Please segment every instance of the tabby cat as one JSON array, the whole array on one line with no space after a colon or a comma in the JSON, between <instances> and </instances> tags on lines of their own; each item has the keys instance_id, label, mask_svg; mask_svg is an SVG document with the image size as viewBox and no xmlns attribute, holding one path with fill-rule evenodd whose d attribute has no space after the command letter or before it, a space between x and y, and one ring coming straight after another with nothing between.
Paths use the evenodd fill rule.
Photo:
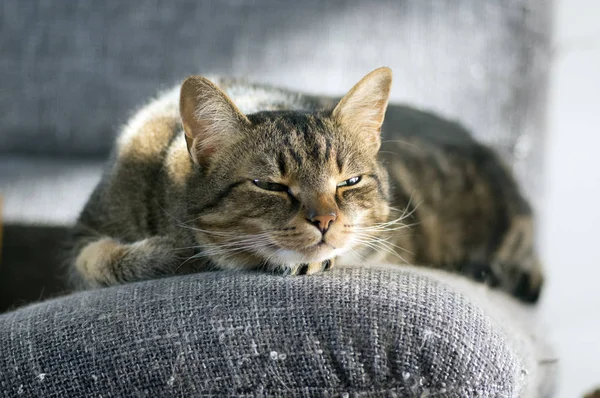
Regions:
<instances>
[{"instance_id":1,"label":"tabby cat","mask_svg":"<svg viewBox=\"0 0 600 398\"><path fill-rule=\"evenodd\" d=\"M75 280L82 286L104 286L174 274L213 269L259 269L292 274L313 274L338 264L363 262L412 263L465 273L531 302L537 300L543 278L533 247L532 215L515 182L492 151L474 141L459 127L429 114L402 106L389 113L399 120L390 141L381 140L381 129L388 104L392 75L389 68L379 68L360 80L341 100L313 97L233 80L189 77L182 85L146 105L129 121L118 139L110 165L81 214L73 231L74 245L71 263ZM439 129L437 136L419 128L419 120L430 115L429 128Z\"/></svg>"}]
</instances>

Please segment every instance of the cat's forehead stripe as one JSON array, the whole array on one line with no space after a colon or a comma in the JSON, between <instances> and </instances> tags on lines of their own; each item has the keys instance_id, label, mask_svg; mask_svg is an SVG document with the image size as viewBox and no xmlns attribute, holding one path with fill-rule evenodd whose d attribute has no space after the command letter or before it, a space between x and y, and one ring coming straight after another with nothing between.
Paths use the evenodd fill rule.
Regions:
<instances>
[{"instance_id":1,"label":"cat's forehead stripe","mask_svg":"<svg viewBox=\"0 0 600 398\"><path fill-rule=\"evenodd\" d=\"M271 144L264 148L268 151L262 155L269 158L272 172L287 177L298 172L308 178L313 179L324 173L362 172L364 167L356 165L356 170L346 170L349 154L358 152L352 151L334 123L330 122L326 114L305 112L283 111L272 111L253 114L248 116L260 133Z\"/></svg>"},{"instance_id":2,"label":"cat's forehead stripe","mask_svg":"<svg viewBox=\"0 0 600 398\"><path fill-rule=\"evenodd\" d=\"M279 152L277 156L277 163L279 171L281 176L286 176L288 171L288 169L286 163L286 158L283 152Z\"/></svg>"},{"instance_id":3,"label":"cat's forehead stripe","mask_svg":"<svg viewBox=\"0 0 600 398\"><path fill-rule=\"evenodd\" d=\"M283 134L283 145L280 150L285 152L287 156L284 157L288 160L293 159L298 167L300 165L303 163L303 159L296 149L299 145L297 137L295 134L290 133L288 134Z\"/></svg>"}]
</instances>

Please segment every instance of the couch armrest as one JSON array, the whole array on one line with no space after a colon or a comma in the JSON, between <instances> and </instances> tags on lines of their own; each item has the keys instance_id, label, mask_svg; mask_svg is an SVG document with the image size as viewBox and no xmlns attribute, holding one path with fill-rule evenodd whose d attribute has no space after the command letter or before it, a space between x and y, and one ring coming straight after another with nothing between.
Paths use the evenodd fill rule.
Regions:
<instances>
[{"instance_id":1,"label":"couch armrest","mask_svg":"<svg viewBox=\"0 0 600 398\"><path fill-rule=\"evenodd\" d=\"M515 335L531 336L530 331L516 331L501 324L467 296L435 277L409 267L392 269L338 269L319 275L304 277L284 277L253 273L215 272L163 279L83 292L37 304L0 316L0 351L5 359L0 362L0 391L11 396L21 393L27 396L164 396L234 395L297 396L459 396L510 397L534 395L542 378L533 344Z\"/></svg>"}]
</instances>

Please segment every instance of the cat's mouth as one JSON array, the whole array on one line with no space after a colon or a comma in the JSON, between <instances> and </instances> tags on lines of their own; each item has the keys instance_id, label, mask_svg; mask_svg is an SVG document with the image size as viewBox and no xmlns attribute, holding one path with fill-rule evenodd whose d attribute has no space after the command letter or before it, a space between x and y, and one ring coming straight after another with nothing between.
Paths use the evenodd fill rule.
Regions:
<instances>
[{"instance_id":1,"label":"cat's mouth","mask_svg":"<svg viewBox=\"0 0 600 398\"><path fill-rule=\"evenodd\" d=\"M316 243L309 245L297 250L299 252L308 256L312 256L316 255L320 257L319 255L328 252L334 252L337 248L323 237L321 240ZM311 259L311 261L320 261L315 259Z\"/></svg>"},{"instance_id":2,"label":"cat's mouth","mask_svg":"<svg viewBox=\"0 0 600 398\"><path fill-rule=\"evenodd\" d=\"M326 241L324 237L321 240L316 243L309 245L305 248L302 250L307 249L322 247L327 246L333 249L335 249L337 248L330 243Z\"/></svg>"}]
</instances>

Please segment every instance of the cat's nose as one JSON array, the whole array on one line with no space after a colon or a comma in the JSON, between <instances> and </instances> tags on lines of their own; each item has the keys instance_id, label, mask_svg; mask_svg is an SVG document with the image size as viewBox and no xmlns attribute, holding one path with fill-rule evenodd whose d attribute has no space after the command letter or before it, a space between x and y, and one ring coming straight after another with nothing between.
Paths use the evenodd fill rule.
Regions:
<instances>
[{"instance_id":1,"label":"cat's nose","mask_svg":"<svg viewBox=\"0 0 600 398\"><path fill-rule=\"evenodd\" d=\"M336 212L333 212L325 215L312 216L308 220L324 234L328 230L330 226L337 218Z\"/></svg>"}]
</instances>

